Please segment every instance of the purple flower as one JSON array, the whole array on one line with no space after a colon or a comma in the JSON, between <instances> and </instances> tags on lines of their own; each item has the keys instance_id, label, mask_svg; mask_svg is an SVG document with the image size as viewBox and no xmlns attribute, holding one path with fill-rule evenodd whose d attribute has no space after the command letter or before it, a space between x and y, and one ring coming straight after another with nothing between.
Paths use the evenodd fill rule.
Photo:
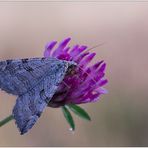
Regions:
<instances>
[{"instance_id":1,"label":"purple flower","mask_svg":"<svg viewBox=\"0 0 148 148\"><path fill-rule=\"evenodd\" d=\"M63 81L58 88L57 92L56 93L53 97L49 104L50 107L58 107L62 106L66 104L79 104L83 103L94 102L98 100L101 94L103 94L107 93L107 90L102 87L103 86L107 83L107 79L104 78L106 65L104 61L100 61L91 66L87 66L92 60L95 57L96 53L90 53L90 52L86 50L88 46L83 46L75 45L73 48L67 47L67 45L71 39L67 38L60 43L57 48L53 49L57 43L57 41L53 41L50 43L46 45L44 55L46 57L53 57L64 60L70 61L74 61L77 65L74 72L69 75L65 76L64 80Z\"/></svg>"}]
</instances>

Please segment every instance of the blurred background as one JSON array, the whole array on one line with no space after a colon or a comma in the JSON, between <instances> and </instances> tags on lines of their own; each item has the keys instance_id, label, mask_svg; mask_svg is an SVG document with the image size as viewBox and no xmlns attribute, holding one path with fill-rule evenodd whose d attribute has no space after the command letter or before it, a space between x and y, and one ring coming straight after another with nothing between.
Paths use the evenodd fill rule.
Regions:
<instances>
[{"instance_id":1,"label":"blurred background","mask_svg":"<svg viewBox=\"0 0 148 148\"><path fill-rule=\"evenodd\" d=\"M98 44L105 43L101 46L92 50L98 54L93 62L100 60L105 60L107 64L106 77L108 78L109 82L106 87L109 92L107 95L101 96L101 100L95 103L80 105L87 110L93 120L90 122L85 121L74 115L74 119L76 123L76 131L73 133L69 131L69 127L60 109L47 108L39 120L29 133L28 133L23 136L20 135L13 121L0 128L0 146L148 146L148 60L148 2L0 2L0 60L31 57L39 57L43 56L44 47L47 42L54 40L60 41L68 37L72 38L70 45L79 44L87 45L92 47ZM0 119L4 118L10 114L15 103L16 97L0 91Z\"/></svg>"}]
</instances>

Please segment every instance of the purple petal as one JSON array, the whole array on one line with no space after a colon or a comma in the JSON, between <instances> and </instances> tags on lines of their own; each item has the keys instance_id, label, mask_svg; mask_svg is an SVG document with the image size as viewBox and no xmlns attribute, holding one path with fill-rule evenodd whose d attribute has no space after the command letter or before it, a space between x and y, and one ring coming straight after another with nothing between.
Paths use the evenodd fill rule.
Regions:
<instances>
[{"instance_id":1,"label":"purple petal","mask_svg":"<svg viewBox=\"0 0 148 148\"><path fill-rule=\"evenodd\" d=\"M82 67L86 67L91 60L93 59L96 54L97 53L92 53L88 55L85 59L80 62L80 66Z\"/></svg>"},{"instance_id":2,"label":"purple petal","mask_svg":"<svg viewBox=\"0 0 148 148\"><path fill-rule=\"evenodd\" d=\"M65 53L58 55L57 58L63 60L69 61L70 59L70 58L69 54Z\"/></svg>"},{"instance_id":3,"label":"purple petal","mask_svg":"<svg viewBox=\"0 0 148 148\"><path fill-rule=\"evenodd\" d=\"M75 62L80 63L80 62L83 58L89 54L89 52L86 52L81 54L75 58Z\"/></svg>"},{"instance_id":4,"label":"purple petal","mask_svg":"<svg viewBox=\"0 0 148 148\"><path fill-rule=\"evenodd\" d=\"M82 54L80 53L82 52L88 47L86 46L80 46L80 47L74 50L72 54L73 60L76 60L78 55Z\"/></svg>"},{"instance_id":5,"label":"purple petal","mask_svg":"<svg viewBox=\"0 0 148 148\"><path fill-rule=\"evenodd\" d=\"M99 84L99 86L101 86L105 85L108 81L106 78L105 80L101 80Z\"/></svg>"},{"instance_id":6,"label":"purple petal","mask_svg":"<svg viewBox=\"0 0 148 148\"><path fill-rule=\"evenodd\" d=\"M53 49L57 42L56 41L52 41L52 42L46 44L44 53L44 57L49 57L51 53L52 48Z\"/></svg>"},{"instance_id":7,"label":"purple petal","mask_svg":"<svg viewBox=\"0 0 148 148\"><path fill-rule=\"evenodd\" d=\"M96 91L99 91L101 95L102 94L107 94L108 92L105 88L101 87Z\"/></svg>"},{"instance_id":8,"label":"purple petal","mask_svg":"<svg viewBox=\"0 0 148 148\"><path fill-rule=\"evenodd\" d=\"M104 72L104 71L106 67L106 63L103 63L101 67L99 68L98 72Z\"/></svg>"},{"instance_id":9,"label":"purple petal","mask_svg":"<svg viewBox=\"0 0 148 148\"><path fill-rule=\"evenodd\" d=\"M70 56L73 58L75 54L75 52L79 47L79 45L75 45L75 47L74 45L70 52Z\"/></svg>"},{"instance_id":10,"label":"purple petal","mask_svg":"<svg viewBox=\"0 0 148 148\"><path fill-rule=\"evenodd\" d=\"M70 47L66 47L63 51L67 53L68 53L68 52L70 49Z\"/></svg>"},{"instance_id":11,"label":"purple petal","mask_svg":"<svg viewBox=\"0 0 148 148\"><path fill-rule=\"evenodd\" d=\"M63 49L64 49L71 39L72 38L68 38L64 40L63 40L58 47L53 53L52 56L55 57L61 53Z\"/></svg>"}]
</instances>

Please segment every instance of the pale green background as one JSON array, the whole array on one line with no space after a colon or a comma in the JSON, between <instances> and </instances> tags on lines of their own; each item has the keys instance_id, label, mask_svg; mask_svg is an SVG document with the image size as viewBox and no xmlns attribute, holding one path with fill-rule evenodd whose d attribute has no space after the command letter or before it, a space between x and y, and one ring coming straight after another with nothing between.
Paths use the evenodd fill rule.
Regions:
<instances>
[{"instance_id":1,"label":"pale green background","mask_svg":"<svg viewBox=\"0 0 148 148\"><path fill-rule=\"evenodd\" d=\"M64 118L60 109L47 108L39 120L29 133L23 136L20 135L14 123L14 121L0 128L0 146L148 146L148 80L148 2L0 2L0 60L16 58L38 57L43 55L44 46L48 41L55 40L59 41L67 37L72 37L71 45L78 43L87 45L90 47L105 42L105 44L93 50L97 53L97 55L94 61L105 59L107 66L106 76L110 83L105 87L109 90L109 94L102 96L99 102L90 104L82 105L88 111L92 118L92 122L87 122L80 119L75 116L74 118L76 122L76 131L74 134L69 131L69 127ZM16 97L9 95L4 92L0 92L0 120L10 114L14 105Z\"/></svg>"}]
</instances>

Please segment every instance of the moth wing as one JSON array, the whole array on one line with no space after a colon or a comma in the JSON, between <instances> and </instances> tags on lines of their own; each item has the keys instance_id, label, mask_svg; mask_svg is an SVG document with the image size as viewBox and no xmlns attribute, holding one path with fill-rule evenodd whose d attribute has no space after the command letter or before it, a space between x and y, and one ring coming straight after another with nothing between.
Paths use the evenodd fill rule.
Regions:
<instances>
[{"instance_id":1,"label":"moth wing","mask_svg":"<svg viewBox=\"0 0 148 148\"><path fill-rule=\"evenodd\" d=\"M67 72L67 71L71 64L68 64L70 63L63 61L59 61L61 62L56 63L50 67L47 71L48 71L46 75L44 75L43 79L40 79L40 82L32 89L23 95L20 95L17 99L16 103L13 110L13 115L17 125L21 133L22 134L26 133L29 129L31 129L36 122L37 120L40 116L44 109L47 105L53 96L56 91L59 84L64 78L64 77Z\"/></svg>"},{"instance_id":2,"label":"moth wing","mask_svg":"<svg viewBox=\"0 0 148 148\"><path fill-rule=\"evenodd\" d=\"M39 117L41 113L44 110L41 108L45 108L46 107L46 103L42 100L41 100L39 96L37 96L33 95L33 96L29 94L24 94L26 95L20 96L18 97L16 101L16 103L13 110L13 115L18 128L19 128L21 134L23 134L27 132L35 123Z\"/></svg>"},{"instance_id":3,"label":"moth wing","mask_svg":"<svg viewBox=\"0 0 148 148\"><path fill-rule=\"evenodd\" d=\"M59 60L52 58L32 58L30 59L25 59L11 60L1 61L0 64L0 88L8 93L14 94L15 95L19 95L23 94L34 87L43 77L45 77L50 69L52 70L55 65L55 68L58 64L62 64L61 60ZM64 65L64 62L63 63Z\"/></svg>"}]
</instances>

